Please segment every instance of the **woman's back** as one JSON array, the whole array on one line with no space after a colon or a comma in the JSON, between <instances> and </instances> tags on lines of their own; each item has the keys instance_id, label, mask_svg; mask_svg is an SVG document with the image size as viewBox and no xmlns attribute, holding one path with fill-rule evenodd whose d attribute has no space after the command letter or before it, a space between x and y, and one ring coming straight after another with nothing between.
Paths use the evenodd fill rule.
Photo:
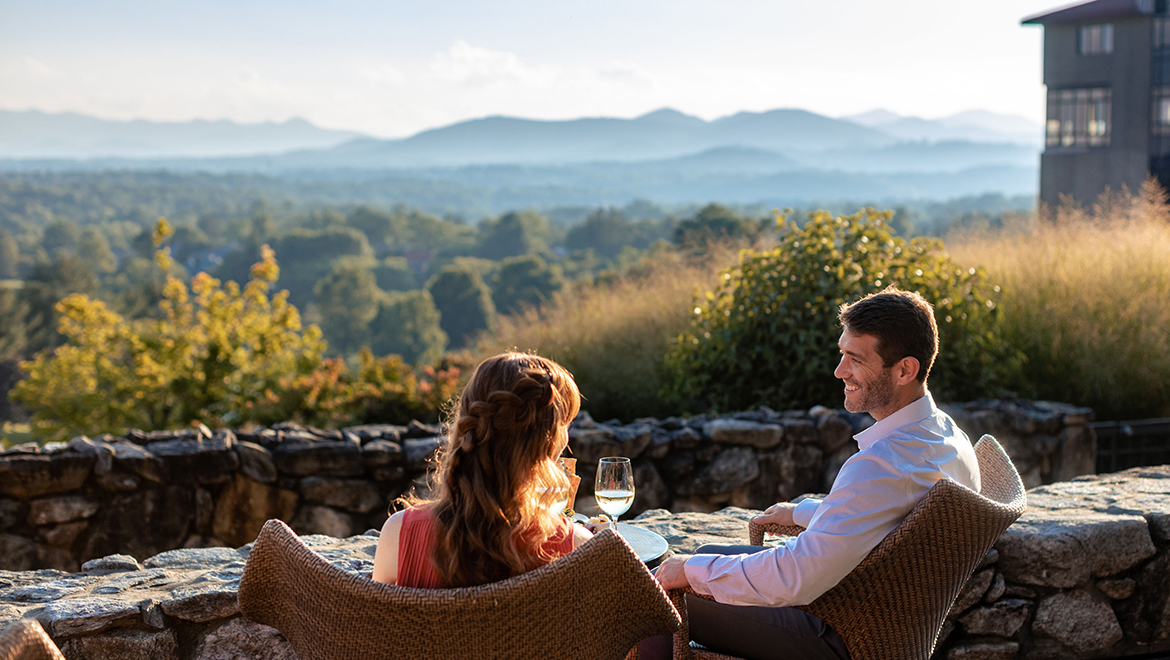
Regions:
<instances>
[{"instance_id":1,"label":"woman's back","mask_svg":"<svg viewBox=\"0 0 1170 660\"><path fill-rule=\"evenodd\" d=\"M462 587L489 583L527 572L571 551L576 531L560 513L570 482L556 462L568 444L568 427L580 409L580 395L570 373L555 362L530 354L508 353L483 360L465 386L447 422L447 439L435 456L436 469L431 482L433 496L426 502L409 495L400 500L409 505L426 504L423 510L411 513L407 525L402 511L392 515L385 524L375 557L374 580L404 585Z\"/></svg>"},{"instance_id":2,"label":"woman's back","mask_svg":"<svg viewBox=\"0 0 1170 660\"><path fill-rule=\"evenodd\" d=\"M417 506L403 510L401 528L398 535L397 569L396 584L400 586L422 588L445 588L433 561L433 550L439 529L437 522L427 506ZM574 549L574 531L570 522L566 519L563 526L541 546L541 550L555 559Z\"/></svg>"}]
</instances>

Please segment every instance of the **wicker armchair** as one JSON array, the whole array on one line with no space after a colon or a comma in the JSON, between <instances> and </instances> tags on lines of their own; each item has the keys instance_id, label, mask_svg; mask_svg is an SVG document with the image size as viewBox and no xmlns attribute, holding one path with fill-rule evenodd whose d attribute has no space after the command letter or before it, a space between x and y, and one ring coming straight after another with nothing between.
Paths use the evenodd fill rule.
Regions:
<instances>
[{"instance_id":1,"label":"wicker armchair","mask_svg":"<svg viewBox=\"0 0 1170 660\"><path fill-rule=\"evenodd\" d=\"M962 587L999 536L1023 513L1027 502L1023 484L1009 457L993 437L985 434L975 446L981 477L980 494L950 480L939 481L896 528L841 582L810 604L799 607L825 621L843 637L853 660L926 660L931 656L944 620ZM685 622L673 641L675 659L737 660L731 657L691 646L686 621L685 594L688 590L671 590L671 598ZM804 530L800 527L763 526L749 523L750 543L761 546L765 532L794 535Z\"/></svg>"},{"instance_id":2,"label":"wicker armchair","mask_svg":"<svg viewBox=\"0 0 1170 660\"><path fill-rule=\"evenodd\" d=\"M611 530L603 531L573 552L541 568L507 580L478 587L430 590L390 586L337 568L306 546L283 521L268 520L248 556L238 593L244 617L277 628L288 639L300 660L442 659L447 660L575 658L593 660L624 658L642 638L675 632L682 621L654 578L621 537Z\"/></svg>"},{"instance_id":3,"label":"wicker armchair","mask_svg":"<svg viewBox=\"0 0 1170 660\"><path fill-rule=\"evenodd\" d=\"M12 623L0 631L0 660L66 660L61 652L37 621L32 619L21 619Z\"/></svg>"}]
</instances>

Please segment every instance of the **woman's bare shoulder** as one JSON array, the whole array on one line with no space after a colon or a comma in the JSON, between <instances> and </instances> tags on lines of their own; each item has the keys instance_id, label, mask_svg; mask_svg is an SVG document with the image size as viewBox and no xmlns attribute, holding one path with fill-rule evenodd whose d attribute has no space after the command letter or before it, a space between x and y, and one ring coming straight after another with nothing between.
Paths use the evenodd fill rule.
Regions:
<instances>
[{"instance_id":1,"label":"woman's bare shoulder","mask_svg":"<svg viewBox=\"0 0 1170 660\"><path fill-rule=\"evenodd\" d=\"M581 525L576 523L572 524L573 542L573 548L576 549L593 537L593 533Z\"/></svg>"},{"instance_id":2,"label":"woman's bare shoulder","mask_svg":"<svg viewBox=\"0 0 1170 660\"><path fill-rule=\"evenodd\" d=\"M398 542L406 510L401 510L391 515L383 525L375 552L374 567L372 573L372 579L379 582L394 584L397 578Z\"/></svg>"}]
</instances>

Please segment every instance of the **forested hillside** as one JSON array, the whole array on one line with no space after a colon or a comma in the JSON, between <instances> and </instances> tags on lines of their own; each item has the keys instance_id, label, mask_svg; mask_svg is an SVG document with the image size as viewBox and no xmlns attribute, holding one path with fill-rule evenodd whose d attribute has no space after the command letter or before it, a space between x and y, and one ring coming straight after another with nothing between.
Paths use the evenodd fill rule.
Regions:
<instances>
[{"instance_id":1,"label":"forested hillside","mask_svg":"<svg viewBox=\"0 0 1170 660\"><path fill-rule=\"evenodd\" d=\"M503 317L537 309L561 292L604 286L666 253L694 254L725 244L767 243L776 230L773 211L759 206L662 206L640 201L619 207L557 206L474 216L445 214L363 198L352 182L304 187L282 179L243 175L177 174L158 172L4 174L0 179L0 315L6 321L0 331L0 386L6 390L17 377L16 362L59 344L57 302L76 292L103 302L127 320L156 317L167 275L185 280L202 271L222 281L246 283L264 245L272 247L281 272L273 290L285 290L306 323L319 325L327 345L324 355L352 359L363 346L378 356L400 354L409 364L428 365L465 348ZM952 225L994 225L1001 213L1028 206L1030 199L1011 199L993 195L938 204L905 205L894 215L894 226L904 235L945 233ZM161 215L174 230L161 246L172 258L165 272L156 261L152 233ZM0 419L17 416L6 397L0 405ZM839 204L846 211L866 200Z\"/></svg>"}]
</instances>

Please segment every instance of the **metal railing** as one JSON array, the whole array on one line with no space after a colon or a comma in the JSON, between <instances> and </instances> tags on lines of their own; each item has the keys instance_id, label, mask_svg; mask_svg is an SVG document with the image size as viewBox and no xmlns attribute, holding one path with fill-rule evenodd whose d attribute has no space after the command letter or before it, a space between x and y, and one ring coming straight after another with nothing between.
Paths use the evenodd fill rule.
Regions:
<instances>
[{"instance_id":1,"label":"metal railing","mask_svg":"<svg viewBox=\"0 0 1170 660\"><path fill-rule=\"evenodd\" d=\"M1133 467L1170 464L1170 418L1127 421L1103 422L1091 424L1097 436L1097 473L1115 472Z\"/></svg>"}]
</instances>

